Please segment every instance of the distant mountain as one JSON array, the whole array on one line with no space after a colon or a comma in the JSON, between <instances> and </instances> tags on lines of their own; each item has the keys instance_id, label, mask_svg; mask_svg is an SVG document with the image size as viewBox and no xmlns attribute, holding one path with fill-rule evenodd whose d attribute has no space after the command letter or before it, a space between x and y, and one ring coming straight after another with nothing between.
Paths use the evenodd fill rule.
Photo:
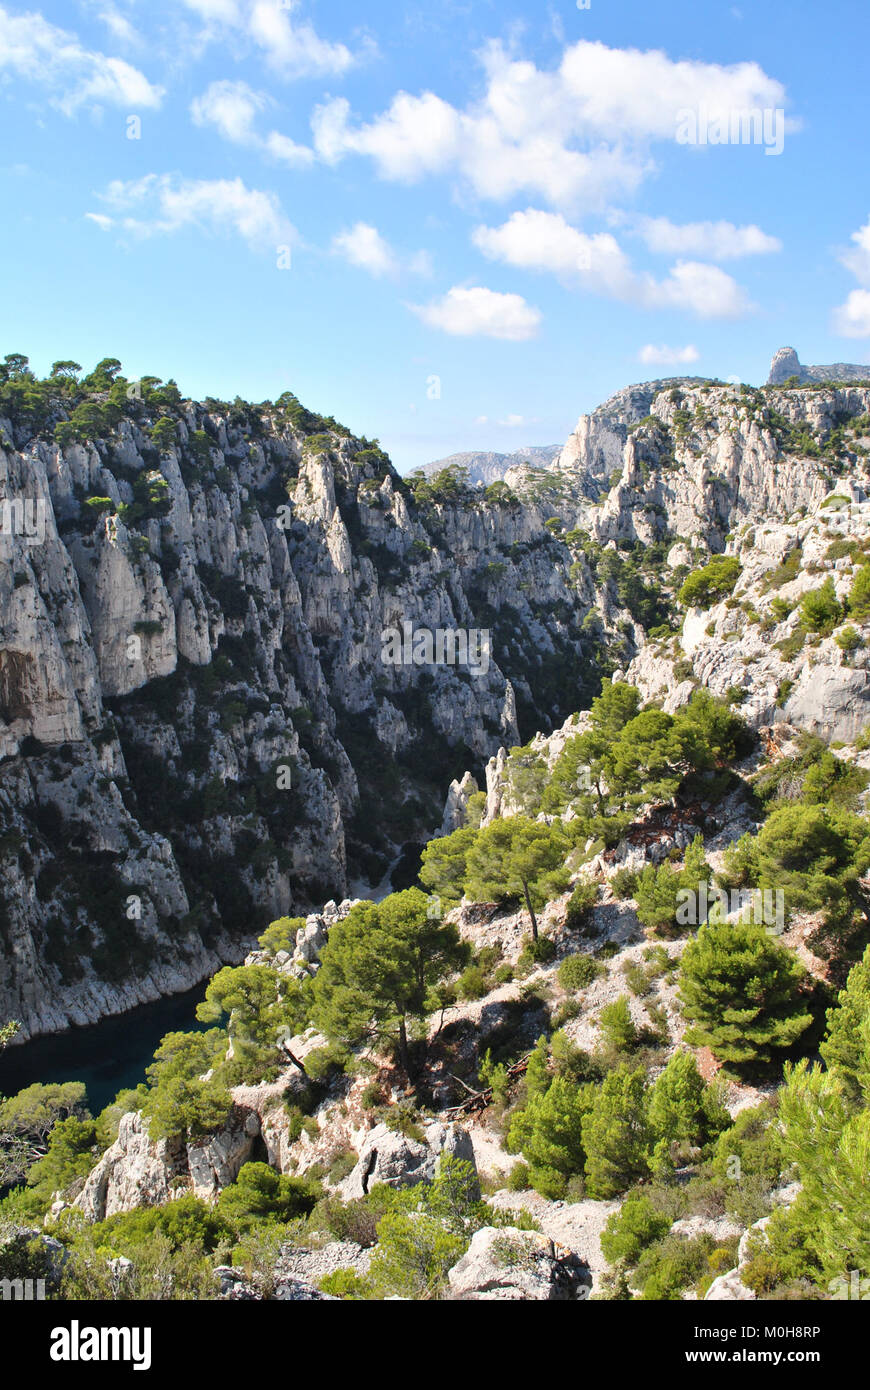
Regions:
<instances>
[{"instance_id":1,"label":"distant mountain","mask_svg":"<svg viewBox=\"0 0 870 1390\"><path fill-rule=\"evenodd\" d=\"M791 347L782 347L773 357L767 385L782 385L792 377L796 377L800 385L815 383L838 382L865 382L870 380L870 364L849 364L841 363L819 366L805 366L801 363L795 350Z\"/></svg>"},{"instance_id":2,"label":"distant mountain","mask_svg":"<svg viewBox=\"0 0 870 1390\"><path fill-rule=\"evenodd\" d=\"M529 446L508 454L483 451L460 452L424 465L422 470L428 477L451 465L458 465L468 469L471 483L486 485L503 478L509 469L521 463L528 463L546 468L559 456L562 446L557 445L543 446Z\"/></svg>"}]
</instances>

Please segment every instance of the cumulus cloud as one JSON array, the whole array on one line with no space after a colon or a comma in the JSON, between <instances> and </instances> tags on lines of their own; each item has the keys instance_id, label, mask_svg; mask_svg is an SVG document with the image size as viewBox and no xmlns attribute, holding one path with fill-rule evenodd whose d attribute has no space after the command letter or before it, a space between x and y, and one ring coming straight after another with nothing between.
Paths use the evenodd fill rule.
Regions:
<instances>
[{"instance_id":1,"label":"cumulus cloud","mask_svg":"<svg viewBox=\"0 0 870 1390\"><path fill-rule=\"evenodd\" d=\"M668 365L689 364L698 361L699 357L698 349L692 344L682 347L671 347L663 344L659 345L647 344L638 352L638 359L641 363L649 365Z\"/></svg>"},{"instance_id":2,"label":"cumulus cloud","mask_svg":"<svg viewBox=\"0 0 870 1390\"><path fill-rule=\"evenodd\" d=\"M474 245L492 260L498 260L529 270L547 270L569 277L591 270L593 257L596 261L596 274L601 275L607 264L620 264L620 270L626 265L624 256L613 237L603 232L590 236L572 227L560 213L545 213L531 206L522 213L515 213L500 227L477 227L471 235Z\"/></svg>"},{"instance_id":3,"label":"cumulus cloud","mask_svg":"<svg viewBox=\"0 0 870 1390\"><path fill-rule=\"evenodd\" d=\"M241 180L187 180L168 175L150 174L136 181L112 181L101 198L112 214L92 213L86 215L104 230L114 228L141 237L172 233L188 227L196 227L211 233L239 235L252 249L273 249L280 245L292 245L299 240L294 226L286 217L276 196L270 192L247 188Z\"/></svg>"},{"instance_id":4,"label":"cumulus cloud","mask_svg":"<svg viewBox=\"0 0 870 1390\"><path fill-rule=\"evenodd\" d=\"M141 71L124 61L84 47L76 35L57 27L35 12L15 16L0 6L0 74L7 73L25 79L48 89L50 103L67 115L73 115L81 106L106 104L125 107L129 110L159 107L164 91L150 82Z\"/></svg>"},{"instance_id":5,"label":"cumulus cloud","mask_svg":"<svg viewBox=\"0 0 870 1390\"><path fill-rule=\"evenodd\" d=\"M650 250L658 253L680 255L700 255L716 261L777 252L782 249L781 240L766 234L754 224L739 226L727 221L708 221L683 224L676 224L664 217L641 219L638 229Z\"/></svg>"},{"instance_id":6,"label":"cumulus cloud","mask_svg":"<svg viewBox=\"0 0 870 1390\"><path fill-rule=\"evenodd\" d=\"M248 27L250 35L264 52L270 65L288 77L316 76L342 74L354 64L354 56L343 43L334 43L321 39L309 23L294 21L290 12L298 7L292 0L288 4L278 0L255 0L248 13Z\"/></svg>"},{"instance_id":7,"label":"cumulus cloud","mask_svg":"<svg viewBox=\"0 0 870 1390\"><path fill-rule=\"evenodd\" d=\"M442 298L425 305L410 305L412 309L425 324L454 336L481 336L513 341L523 341L536 336L542 317L540 311L527 303L522 296L512 293L499 293L483 287L453 287Z\"/></svg>"},{"instance_id":8,"label":"cumulus cloud","mask_svg":"<svg viewBox=\"0 0 870 1390\"><path fill-rule=\"evenodd\" d=\"M427 275L431 273L430 258L426 252L419 252L411 256L403 256L397 253L373 225L361 221L333 237L332 250L353 265L366 271L376 277L395 276L405 270L418 274Z\"/></svg>"},{"instance_id":9,"label":"cumulus cloud","mask_svg":"<svg viewBox=\"0 0 870 1390\"><path fill-rule=\"evenodd\" d=\"M322 39L310 23L298 18L298 0L183 0L184 4L205 22L208 37L217 37L226 32L246 35L264 54L268 66L287 79L341 75L359 60L345 44Z\"/></svg>"},{"instance_id":10,"label":"cumulus cloud","mask_svg":"<svg viewBox=\"0 0 870 1390\"><path fill-rule=\"evenodd\" d=\"M834 312L834 331L845 337L870 337L870 290L860 289L850 292L844 304L837 307Z\"/></svg>"},{"instance_id":11,"label":"cumulus cloud","mask_svg":"<svg viewBox=\"0 0 870 1390\"><path fill-rule=\"evenodd\" d=\"M315 147L322 158L332 163L352 154L370 157L381 178L412 183L430 174L457 174L478 196L498 200L531 191L554 206L602 207L613 194L631 192L653 168L648 148L652 141L675 141L680 111L706 106L709 110L783 107L785 89L753 62L728 66L690 61L674 62L663 52L613 49L599 42L581 41L565 49L558 69L543 71L531 62L512 57L500 43L491 43L481 55L487 83L483 97L461 109L430 91L417 95L399 91L385 111L367 123L354 123L348 101L339 97L316 108L312 121Z\"/></svg>"},{"instance_id":12,"label":"cumulus cloud","mask_svg":"<svg viewBox=\"0 0 870 1390\"><path fill-rule=\"evenodd\" d=\"M353 227L337 235L333 240L333 250L355 265L377 277L396 273L399 267L398 259L390 246L374 226L358 221Z\"/></svg>"},{"instance_id":13,"label":"cumulus cloud","mask_svg":"<svg viewBox=\"0 0 870 1390\"><path fill-rule=\"evenodd\" d=\"M718 267L698 262L682 261L676 264L664 281L658 282L646 275L641 278L641 302L645 307L686 309L702 318L737 319L750 312L753 306L743 290L734 279Z\"/></svg>"},{"instance_id":14,"label":"cumulus cloud","mask_svg":"<svg viewBox=\"0 0 870 1390\"><path fill-rule=\"evenodd\" d=\"M870 337L870 220L851 235L853 245L842 253L839 258L842 264L855 276L862 288L850 291L845 302L834 310L833 319L834 331L845 337Z\"/></svg>"},{"instance_id":15,"label":"cumulus cloud","mask_svg":"<svg viewBox=\"0 0 870 1390\"><path fill-rule=\"evenodd\" d=\"M219 80L210 84L204 93L192 101L190 109L193 122L200 127L211 126L225 139L232 143L258 149L278 161L293 167L305 167L313 162L314 154L312 150L295 142L275 129L260 136L255 124L259 115L272 104L265 94L255 91L242 81Z\"/></svg>"},{"instance_id":16,"label":"cumulus cloud","mask_svg":"<svg viewBox=\"0 0 870 1390\"><path fill-rule=\"evenodd\" d=\"M855 244L841 255L841 261L855 276L859 283L865 286L870 286L870 221L852 235L851 240Z\"/></svg>"},{"instance_id":17,"label":"cumulus cloud","mask_svg":"<svg viewBox=\"0 0 870 1390\"><path fill-rule=\"evenodd\" d=\"M501 227L478 226L471 236L474 243L487 257L520 268L551 272L584 290L648 308L683 308L703 317L736 318L746 313L752 307L737 282L716 266L690 261L678 261L664 280L636 272L615 238L610 233L585 234L572 227L561 214L531 209L513 214Z\"/></svg>"},{"instance_id":18,"label":"cumulus cloud","mask_svg":"<svg viewBox=\"0 0 870 1390\"><path fill-rule=\"evenodd\" d=\"M212 125L225 138L234 143L247 144L255 139L254 120L267 104L267 97L254 91L243 81L220 80L211 83L204 93L192 101L190 108L194 123L199 126Z\"/></svg>"}]
</instances>

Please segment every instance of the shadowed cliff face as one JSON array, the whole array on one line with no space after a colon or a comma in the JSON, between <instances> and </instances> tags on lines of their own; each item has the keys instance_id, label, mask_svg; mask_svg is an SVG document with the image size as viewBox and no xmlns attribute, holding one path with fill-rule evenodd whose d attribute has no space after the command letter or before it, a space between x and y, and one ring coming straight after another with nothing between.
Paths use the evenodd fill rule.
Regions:
<instances>
[{"instance_id":1,"label":"shadowed cliff face","mask_svg":"<svg viewBox=\"0 0 870 1390\"><path fill-rule=\"evenodd\" d=\"M449 778L519 739L518 713L528 735L594 693L619 614L582 628L596 598L592 574L548 528L540 506L488 501L465 491L416 500L379 448L300 409L148 404L147 393L96 438L58 444L52 423L70 412L59 400L40 432L20 421L0 421L0 484L6 497L40 507L42 535L10 523L0 536L0 955L0 1015L22 1018L26 1035L87 1021L189 986L232 958L270 919L346 893L350 882L379 882L405 841L424 840L439 826ZM433 659L385 658L385 631L447 633ZM461 660L468 634L487 634L486 662ZM171 441L151 438L158 419L171 422Z\"/></svg>"},{"instance_id":2,"label":"shadowed cliff face","mask_svg":"<svg viewBox=\"0 0 870 1390\"><path fill-rule=\"evenodd\" d=\"M826 638L815 658L826 667L822 683L792 654L785 669L751 651L752 620L732 636L733 606L684 620L675 597L684 576L716 551L738 553L759 604L766 568L829 526L821 507L835 486L852 506L851 528L863 528L864 434L870 391L857 387L760 390L685 380L629 386L580 422L557 462L546 468L516 467L492 489L468 488L456 477L407 485L378 447L302 410L292 396L277 405L200 405L150 393L127 402L96 439L55 441L68 406L56 401L40 431L21 421L0 421L0 480L7 499L27 501L43 528L4 526L0 572L0 1016L19 1017L30 1035L88 1021L190 986L242 951L270 919L379 883L406 843L425 841L440 826L447 785L469 768L481 787L488 758L589 705L603 674L626 669L648 696L680 701L699 679L719 693L741 684L752 723L768 721L789 680L794 719L818 728L817 688L848 733L863 722L866 691L861 652L845 659ZM461 658L485 637L486 661Z\"/></svg>"}]
</instances>

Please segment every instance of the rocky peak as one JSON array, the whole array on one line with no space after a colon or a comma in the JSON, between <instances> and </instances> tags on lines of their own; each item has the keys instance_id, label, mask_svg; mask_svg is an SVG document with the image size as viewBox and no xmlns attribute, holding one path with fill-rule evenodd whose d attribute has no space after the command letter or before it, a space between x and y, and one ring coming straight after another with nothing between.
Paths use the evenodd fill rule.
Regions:
<instances>
[{"instance_id":1,"label":"rocky peak","mask_svg":"<svg viewBox=\"0 0 870 1390\"><path fill-rule=\"evenodd\" d=\"M800 361L797 353L793 347L782 347L773 355L767 385L781 385L795 377L800 384L832 382L865 382L870 380L870 365L838 363L824 366L804 366Z\"/></svg>"}]
</instances>

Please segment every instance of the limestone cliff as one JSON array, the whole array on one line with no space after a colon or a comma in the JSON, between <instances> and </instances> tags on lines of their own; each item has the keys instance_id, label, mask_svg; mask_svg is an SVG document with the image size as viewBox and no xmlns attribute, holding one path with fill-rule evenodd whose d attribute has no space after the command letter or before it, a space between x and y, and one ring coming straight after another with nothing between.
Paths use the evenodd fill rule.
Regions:
<instances>
[{"instance_id":1,"label":"limestone cliff","mask_svg":"<svg viewBox=\"0 0 870 1390\"><path fill-rule=\"evenodd\" d=\"M239 959L269 918L345 894L349 881L378 883L405 841L427 839L439 826L444 787L452 774L519 739L518 714L530 731L593 692L603 648L581 625L596 601L591 572L569 573L573 558L538 506L471 495L416 498L377 446L303 410L292 396L262 407L187 401L151 385L114 403L108 392L92 394L87 408L104 412L101 425L77 432L69 400L50 398L46 419L0 418L0 857L0 1016L21 1018L23 1037L89 1021L194 984L227 960ZM485 664L385 662L382 633L402 627L490 633Z\"/></svg>"},{"instance_id":2,"label":"limestone cliff","mask_svg":"<svg viewBox=\"0 0 870 1390\"><path fill-rule=\"evenodd\" d=\"M870 386L817 384L757 389L686 378L629 386L582 421L550 467L514 466L493 493L428 480L409 486L378 446L304 410L291 395L260 406L186 401L169 385L122 397L96 393L101 427L76 428L68 399L51 397L43 419L0 419L0 858L0 1015L22 1018L24 1037L99 1018L196 983L224 961L240 959L270 917L370 890L413 845L457 824L474 785L487 787L489 817L502 797L499 750L557 728L596 694L601 676L618 670L671 710L699 683L735 698L756 728L778 718L847 741L864 729L870 686L863 621L851 647L837 627L807 635L801 626L800 597L830 576L842 603L870 536ZM487 632L487 662L385 660L384 631ZM686 614L675 598L687 573L724 551L741 567L734 593Z\"/></svg>"}]
</instances>

